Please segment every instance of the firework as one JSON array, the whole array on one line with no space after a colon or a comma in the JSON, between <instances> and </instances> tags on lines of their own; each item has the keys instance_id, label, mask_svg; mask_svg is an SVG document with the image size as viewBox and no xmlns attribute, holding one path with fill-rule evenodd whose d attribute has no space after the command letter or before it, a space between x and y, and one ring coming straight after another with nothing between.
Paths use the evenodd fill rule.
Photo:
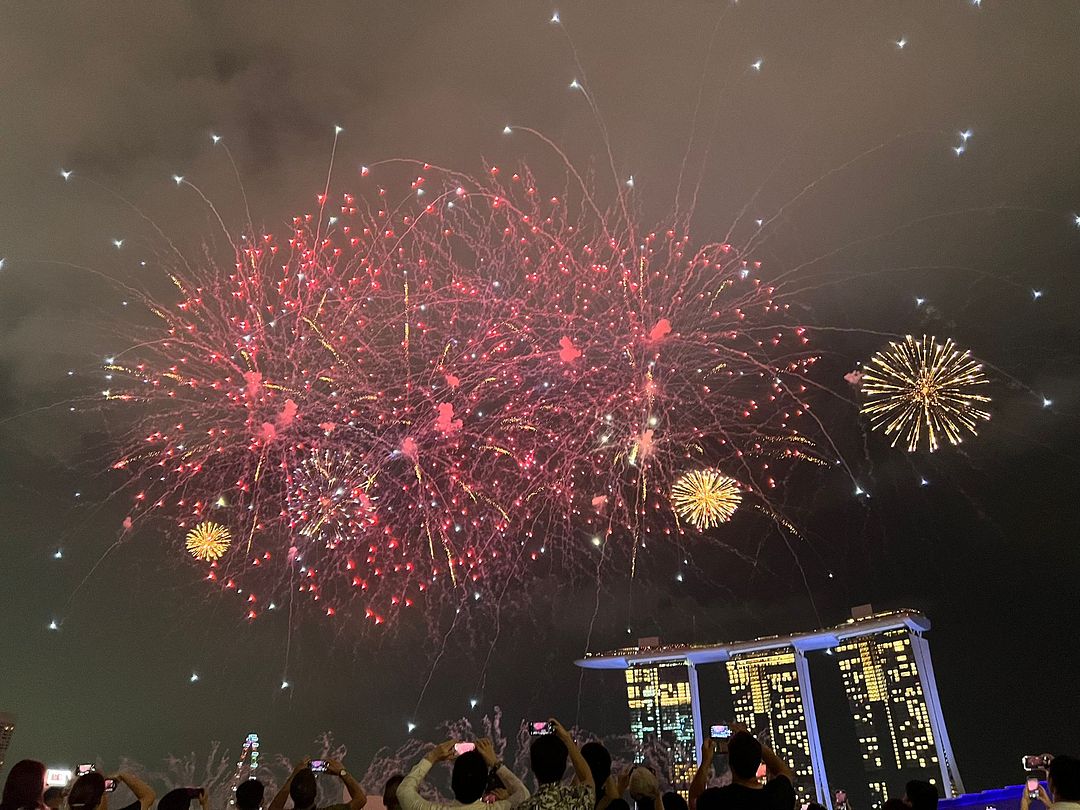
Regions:
<instances>
[{"instance_id":1,"label":"firework","mask_svg":"<svg viewBox=\"0 0 1080 810\"><path fill-rule=\"evenodd\" d=\"M240 595L250 619L285 599L306 600L330 617L342 612L379 625L422 598L483 605L491 588L522 575L532 560L589 568L590 537L608 537L612 563L633 566L649 539L678 538L685 530L671 510L672 473L694 460L737 471L744 491L764 496L779 465L806 456L797 427L806 411L804 377L816 359L806 351L807 336L754 263L729 244L692 244L676 226L651 232L628 220L621 205L609 215L577 200L542 196L526 171L502 180L496 168L480 181L425 166L402 193L345 194L335 208L320 194L318 213L296 217L287 236L246 235L225 268L210 261L166 264L172 294L142 301L157 320L108 369L128 384L114 386L107 398L139 410L126 452L113 465L132 477L135 523L157 515L189 526L224 508L237 536L234 553L210 563L208 581Z\"/></svg>"},{"instance_id":2,"label":"firework","mask_svg":"<svg viewBox=\"0 0 1080 810\"><path fill-rule=\"evenodd\" d=\"M925 438L931 452L937 451L942 436L954 445L959 444L965 431L976 436L978 423L990 419L990 414L979 406L990 401L990 397L976 393L976 388L988 382L979 363L967 352L958 351L951 339L940 345L935 338L924 336L918 340L909 335L903 343L891 342L889 348L874 355L864 370L861 381L862 389L868 398L861 411L869 415L872 429L883 429L886 436L892 436L892 447L903 438L910 453L916 451Z\"/></svg>"},{"instance_id":3,"label":"firework","mask_svg":"<svg viewBox=\"0 0 1080 810\"><path fill-rule=\"evenodd\" d=\"M686 473L677 480L670 491L673 508L680 517L700 530L705 530L729 521L743 499L736 481L715 470L709 469Z\"/></svg>"},{"instance_id":4,"label":"firework","mask_svg":"<svg viewBox=\"0 0 1080 810\"><path fill-rule=\"evenodd\" d=\"M211 522L202 522L189 531L186 538L186 547L189 553L197 559L208 562L221 558L229 548L231 540L231 534L228 528L220 524Z\"/></svg>"}]
</instances>

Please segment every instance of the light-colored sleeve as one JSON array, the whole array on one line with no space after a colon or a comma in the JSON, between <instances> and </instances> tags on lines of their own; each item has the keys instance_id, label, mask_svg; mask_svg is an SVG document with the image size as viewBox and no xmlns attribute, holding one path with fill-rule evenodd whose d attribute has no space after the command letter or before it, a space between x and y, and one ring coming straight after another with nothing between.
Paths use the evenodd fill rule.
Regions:
<instances>
[{"instance_id":1,"label":"light-colored sleeve","mask_svg":"<svg viewBox=\"0 0 1080 810\"><path fill-rule=\"evenodd\" d=\"M500 808L500 810L505 810L518 805L530 798L530 793L522 781L504 764L499 769L496 773L500 780L509 792L508 798L502 802L495 802L496 805L505 803L507 808Z\"/></svg>"},{"instance_id":2,"label":"light-colored sleeve","mask_svg":"<svg viewBox=\"0 0 1080 810\"><path fill-rule=\"evenodd\" d=\"M425 800L419 795L418 790L419 783L425 778L431 767L431 763L425 758L419 761L397 787L397 796L402 810L446 810L446 805Z\"/></svg>"}]
</instances>

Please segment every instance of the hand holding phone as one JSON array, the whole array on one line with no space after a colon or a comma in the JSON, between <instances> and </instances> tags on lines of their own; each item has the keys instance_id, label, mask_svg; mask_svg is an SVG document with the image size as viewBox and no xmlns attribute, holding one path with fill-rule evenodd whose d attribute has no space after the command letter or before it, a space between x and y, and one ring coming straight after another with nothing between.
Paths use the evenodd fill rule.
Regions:
<instances>
[{"instance_id":1,"label":"hand holding phone","mask_svg":"<svg viewBox=\"0 0 1080 810\"><path fill-rule=\"evenodd\" d=\"M1035 800L1039 799L1039 795L1040 783L1038 777L1028 776L1026 784L1027 796L1029 800Z\"/></svg>"}]
</instances>

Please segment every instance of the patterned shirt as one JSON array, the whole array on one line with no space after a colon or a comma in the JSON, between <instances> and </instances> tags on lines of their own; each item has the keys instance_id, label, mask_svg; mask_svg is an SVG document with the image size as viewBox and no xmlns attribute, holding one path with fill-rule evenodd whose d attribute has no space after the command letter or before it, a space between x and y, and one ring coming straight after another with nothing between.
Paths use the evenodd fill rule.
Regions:
<instances>
[{"instance_id":1,"label":"patterned shirt","mask_svg":"<svg viewBox=\"0 0 1080 810\"><path fill-rule=\"evenodd\" d=\"M541 786L529 799L518 806L517 810L593 810L595 806L596 796L593 786L577 784L564 785L556 783Z\"/></svg>"}]
</instances>

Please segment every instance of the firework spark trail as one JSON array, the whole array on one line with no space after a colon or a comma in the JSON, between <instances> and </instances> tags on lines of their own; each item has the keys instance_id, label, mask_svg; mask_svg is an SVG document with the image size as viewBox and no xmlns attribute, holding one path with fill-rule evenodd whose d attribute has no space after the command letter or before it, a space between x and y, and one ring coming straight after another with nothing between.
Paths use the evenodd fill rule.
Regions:
<instances>
[{"instance_id":1,"label":"firework spark trail","mask_svg":"<svg viewBox=\"0 0 1080 810\"><path fill-rule=\"evenodd\" d=\"M263 234L239 240L230 271L207 259L194 268L166 265L178 301L145 300L158 319L110 368L130 382L109 397L134 404L140 416L115 467L131 476L134 521L172 515L182 532L207 519L230 527L247 540L208 565L207 580L240 595L250 620L285 593L331 616L346 607L378 626L430 594L498 605L508 579L545 556L568 568L582 566L583 539L601 532L614 560L635 564L639 540L685 536L668 499L673 480L694 467L735 468L747 496L764 502L777 481L757 456L768 439L803 436L796 426L806 412L807 338L756 264L725 243L690 248L690 237L671 228L647 233L625 219L621 203L612 218L602 213L581 183L585 209L571 218L569 199L542 197L527 170L502 181L496 166L480 181L421 163L404 196L379 186L363 196L343 194L337 212L320 193L317 213L295 217L286 240ZM797 461L804 449L793 442L785 457Z\"/></svg>"}]
</instances>

